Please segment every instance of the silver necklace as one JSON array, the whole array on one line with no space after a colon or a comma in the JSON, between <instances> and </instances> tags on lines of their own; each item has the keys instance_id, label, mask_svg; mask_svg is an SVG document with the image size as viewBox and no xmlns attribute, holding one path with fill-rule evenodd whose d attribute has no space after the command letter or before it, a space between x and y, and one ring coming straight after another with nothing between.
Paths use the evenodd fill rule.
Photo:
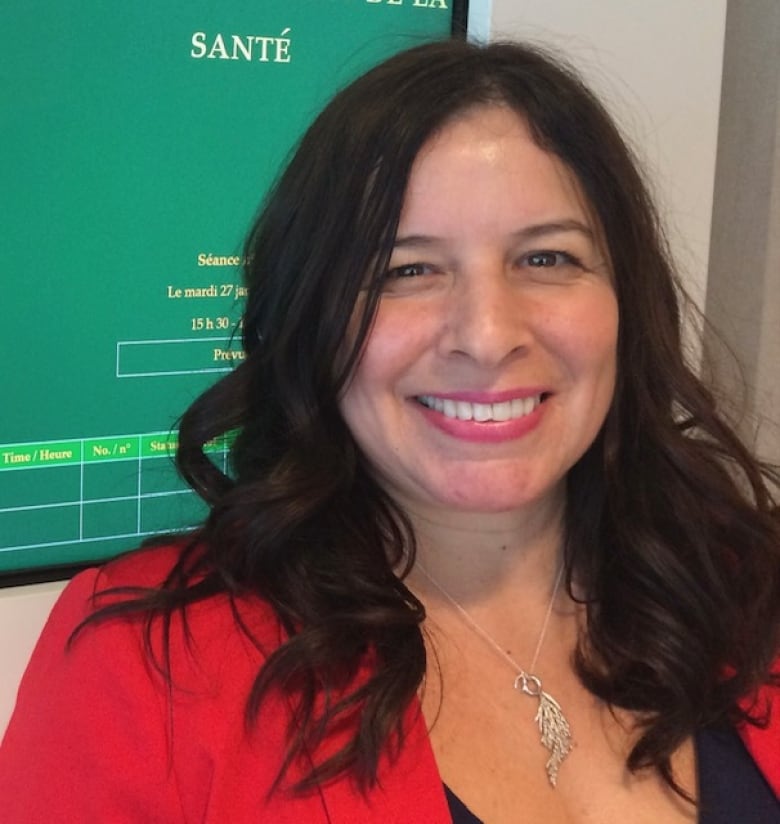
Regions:
<instances>
[{"instance_id":1,"label":"silver necklace","mask_svg":"<svg viewBox=\"0 0 780 824\"><path fill-rule=\"evenodd\" d=\"M538 699L538 706L534 720L540 732L540 741L551 754L545 765L549 782L554 788L557 783L558 772L561 764L574 747L569 724L557 700L551 695L543 690L541 680L534 672L547 630L553 606L563 576L563 564L559 569L547 608L529 670L522 668L428 572L418 562L417 566L429 581L477 634L509 663L517 674L514 680L514 688L526 695Z\"/></svg>"}]
</instances>

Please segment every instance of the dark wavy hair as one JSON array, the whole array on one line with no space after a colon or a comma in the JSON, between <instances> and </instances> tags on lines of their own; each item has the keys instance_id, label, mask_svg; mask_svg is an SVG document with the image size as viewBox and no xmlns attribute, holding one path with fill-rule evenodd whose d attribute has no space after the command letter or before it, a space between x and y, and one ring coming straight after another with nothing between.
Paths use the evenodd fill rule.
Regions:
<instances>
[{"instance_id":1,"label":"dark wavy hair","mask_svg":"<svg viewBox=\"0 0 780 824\"><path fill-rule=\"evenodd\" d=\"M627 762L631 770L652 766L674 787L669 756L697 728L741 722L749 715L739 704L769 678L780 625L780 522L773 494L779 478L751 455L718 411L714 396L687 364L683 352L679 290L659 221L631 152L602 106L572 70L537 48L507 43L479 45L453 40L419 46L385 61L339 93L309 128L262 208L246 244L248 298L242 327L246 361L201 396L182 417L177 463L183 476L210 506L210 514L159 589L107 608L101 614L146 610L148 626L219 592L258 595L272 605L289 638L260 668L245 709L251 724L270 689L283 689L295 708L280 777L294 760L316 751L330 730L347 722L354 732L342 750L314 762L300 789L348 772L365 788L372 786L383 747L402 745L401 717L425 678L424 608L402 582L414 562L415 540L408 519L377 483L339 413L338 401L370 330L413 162L424 143L458 114L483 103L507 106L527 121L537 145L559 157L575 175L602 228L611 261L620 314L617 390L602 432L568 476L565 558L569 591L574 580L587 603L587 627L574 663L584 686L605 703L635 711L642 729ZM218 469L203 449L208 440L235 432L228 475ZM353 678L364 661L371 661L371 677L356 688ZM352 318L361 292L366 296L359 318Z\"/></svg>"}]
</instances>

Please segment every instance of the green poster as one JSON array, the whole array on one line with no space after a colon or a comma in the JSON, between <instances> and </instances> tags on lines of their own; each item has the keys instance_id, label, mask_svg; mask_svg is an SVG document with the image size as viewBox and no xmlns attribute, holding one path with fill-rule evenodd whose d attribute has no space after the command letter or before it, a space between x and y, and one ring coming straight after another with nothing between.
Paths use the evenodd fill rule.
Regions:
<instances>
[{"instance_id":1,"label":"green poster","mask_svg":"<svg viewBox=\"0 0 780 824\"><path fill-rule=\"evenodd\" d=\"M264 193L299 134L328 97L354 75L393 52L426 39L449 35L453 21L453 0L243 0L120 3L27 1L3 4L0 17L5 42L0 58L2 113L2 323L0 327L3 397L0 414L0 572L68 565L103 558L137 545L144 536L196 524L205 511L177 477L171 462L177 417L207 384L232 368L242 355L234 336L241 308L240 252L243 238ZM214 460L224 460L224 444L214 443Z\"/></svg>"}]
</instances>

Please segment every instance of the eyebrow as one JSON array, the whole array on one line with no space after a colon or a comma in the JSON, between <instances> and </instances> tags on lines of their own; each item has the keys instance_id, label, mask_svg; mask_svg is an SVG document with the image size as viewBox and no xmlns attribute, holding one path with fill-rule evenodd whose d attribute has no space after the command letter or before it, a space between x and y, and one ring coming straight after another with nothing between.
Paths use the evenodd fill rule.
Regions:
<instances>
[{"instance_id":1,"label":"eyebrow","mask_svg":"<svg viewBox=\"0 0 780 824\"><path fill-rule=\"evenodd\" d=\"M511 237L520 240L531 240L551 234L569 232L576 232L583 235L589 240L595 240L595 235L592 228L576 219L566 219L564 220L534 224L511 233ZM430 247L440 244L443 239L435 236L420 234L412 234L395 237L394 248L423 247Z\"/></svg>"},{"instance_id":2,"label":"eyebrow","mask_svg":"<svg viewBox=\"0 0 780 824\"><path fill-rule=\"evenodd\" d=\"M595 236L593 229L589 226L576 219L567 219L564 220L532 225L524 228L514 233L513 236L522 239L531 239L549 234L569 232L576 232L584 235L590 240L594 240Z\"/></svg>"}]
</instances>

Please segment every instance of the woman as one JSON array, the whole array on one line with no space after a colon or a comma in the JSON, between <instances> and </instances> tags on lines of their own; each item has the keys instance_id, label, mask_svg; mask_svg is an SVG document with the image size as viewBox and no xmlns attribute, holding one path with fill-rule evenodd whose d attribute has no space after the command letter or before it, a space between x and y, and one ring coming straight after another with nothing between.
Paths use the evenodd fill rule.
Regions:
<instances>
[{"instance_id":1,"label":"woman","mask_svg":"<svg viewBox=\"0 0 780 824\"><path fill-rule=\"evenodd\" d=\"M247 242L246 362L201 397L183 417L178 460L182 473L212 508L197 534L135 553L75 578L55 608L25 677L0 764L4 820L441 822L665 822L778 820L777 722L769 709L780 622L780 524L772 491L778 477L757 463L718 414L712 394L683 362L676 284L656 216L630 154L604 110L573 74L534 49L516 45L477 46L455 41L422 46L388 60L339 94L312 125L270 196ZM209 438L235 430L231 477L223 475L202 451Z\"/></svg>"}]
</instances>

